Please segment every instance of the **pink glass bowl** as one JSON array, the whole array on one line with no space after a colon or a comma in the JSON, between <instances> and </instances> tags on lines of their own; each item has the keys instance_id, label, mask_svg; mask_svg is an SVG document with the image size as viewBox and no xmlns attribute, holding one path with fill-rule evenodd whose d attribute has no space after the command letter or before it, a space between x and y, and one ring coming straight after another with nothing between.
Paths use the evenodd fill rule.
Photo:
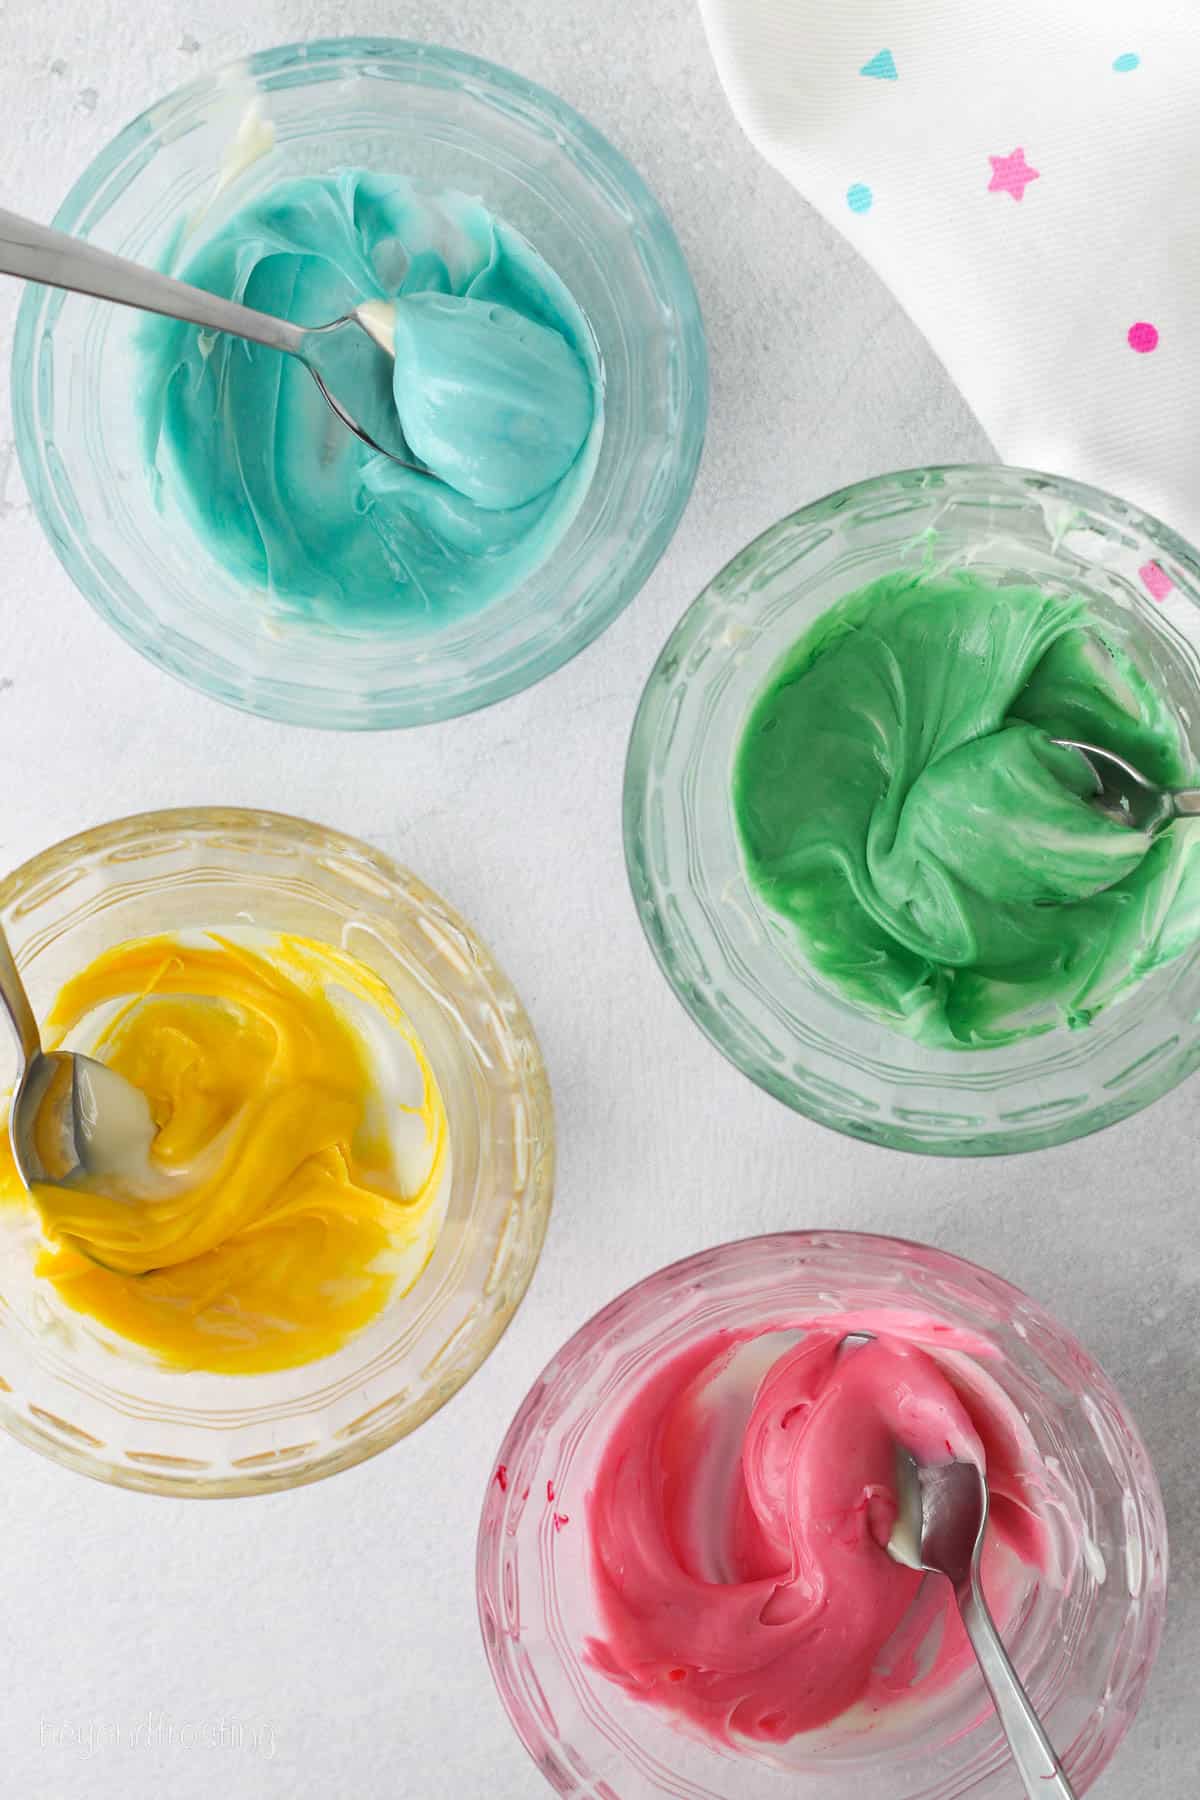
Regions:
<instances>
[{"instance_id":1,"label":"pink glass bowl","mask_svg":"<svg viewBox=\"0 0 1200 1800\"><path fill-rule=\"evenodd\" d=\"M1080 1795L1089 1789L1112 1758L1140 1703L1162 1633L1167 1569L1166 1526L1158 1484L1138 1431L1109 1380L1078 1342L1033 1301L995 1275L939 1250L886 1237L834 1232L797 1232L736 1241L663 1269L617 1298L581 1328L544 1369L515 1416L491 1474L478 1540L477 1590L485 1646L500 1696L521 1739L556 1793L596 1800L845 1800L1013 1800L1022 1791L980 1683L965 1679L927 1706L900 1710L870 1735L806 1734L767 1751L731 1750L690 1734L666 1714L631 1697L583 1659L580 1647L601 1628L591 1590L586 1531L587 1498L600 1455L620 1411L655 1366L716 1329L777 1325L829 1311L917 1308L992 1340L1002 1355L989 1368L1027 1419L1043 1459L1053 1458L1076 1499L1086 1534L1066 1591L1038 1595L1023 1609L1008 1646Z\"/></svg>"}]
</instances>

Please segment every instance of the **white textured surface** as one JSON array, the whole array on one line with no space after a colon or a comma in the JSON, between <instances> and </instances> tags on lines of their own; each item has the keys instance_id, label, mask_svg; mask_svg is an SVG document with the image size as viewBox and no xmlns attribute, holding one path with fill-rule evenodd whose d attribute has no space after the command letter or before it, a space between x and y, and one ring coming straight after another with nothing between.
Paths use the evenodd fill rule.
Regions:
<instances>
[{"instance_id":1,"label":"white textured surface","mask_svg":"<svg viewBox=\"0 0 1200 1800\"><path fill-rule=\"evenodd\" d=\"M283 730L222 709L159 675L104 629L73 590L35 525L12 458L6 394L0 398L0 749L0 861L7 867L60 836L138 807L233 801L300 812L356 832L412 866L472 918L526 997L555 1083L561 1144L559 1193L545 1256L522 1313L481 1375L415 1438L361 1468L295 1494L207 1506L109 1492L0 1441L0 1741L4 1791L31 1800L141 1800L161 1794L234 1800L535 1800L547 1793L494 1699L475 1623L472 1538L490 1456L521 1395L551 1351L597 1304L664 1261L733 1235L813 1224L895 1230L976 1257L1047 1301L1095 1350L1134 1407L1161 1472L1174 1537L1173 1614L1147 1706L1099 1793L1106 1800L1195 1793L1195 1668L1200 1639L1196 1424L1200 1411L1194 1085L1098 1139L1024 1159L971 1165L894 1156L829 1135L756 1092L707 1046L658 977L628 901L618 829L622 756L639 689L668 628L701 585L744 540L796 504L878 469L985 455L986 443L936 362L871 274L745 143L725 107L691 0L460 0L460 5L214 0L3 0L0 69L0 200L46 218L93 154L148 100L231 55L304 36L383 31L445 41L511 64L581 107L639 165L673 217L696 277L710 335L714 384L710 439L695 496L673 548L632 608L594 648L546 684L483 716L372 740ZM212 1747L168 1744L166 1726L208 1728ZM0 282L0 343L10 341L17 292ZM89 1754L85 1734L100 1721L105 1742Z\"/></svg>"}]
</instances>

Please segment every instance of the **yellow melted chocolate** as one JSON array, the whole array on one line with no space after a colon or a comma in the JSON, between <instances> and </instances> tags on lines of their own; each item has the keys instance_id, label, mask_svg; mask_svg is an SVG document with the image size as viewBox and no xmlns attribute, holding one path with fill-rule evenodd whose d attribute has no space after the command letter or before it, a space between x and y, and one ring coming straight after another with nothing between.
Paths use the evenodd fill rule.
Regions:
<instances>
[{"instance_id":1,"label":"yellow melted chocolate","mask_svg":"<svg viewBox=\"0 0 1200 1800\"><path fill-rule=\"evenodd\" d=\"M157 1127L147 1197L40 1186L34 1194L47 1240L36 1267L70 1307L153 1352L164 1364L224 1373L255 1373L302 1364L336 1350L379 1313L395 1289L411 1285L432 1253L442 1215L449 1156L446 1110L422 1047L389 989L355 957L306 939L282 936L263 953L214 934L195 945L163 936L124 943L102 954L63 988L48 1022L48 1038L94 1053L147 1094ZM0 1155L0 1199L28 1204L5 1134ZM83 1041L96 1015L105 1021L98 1035Z\"/></svg>"}]
</instances>

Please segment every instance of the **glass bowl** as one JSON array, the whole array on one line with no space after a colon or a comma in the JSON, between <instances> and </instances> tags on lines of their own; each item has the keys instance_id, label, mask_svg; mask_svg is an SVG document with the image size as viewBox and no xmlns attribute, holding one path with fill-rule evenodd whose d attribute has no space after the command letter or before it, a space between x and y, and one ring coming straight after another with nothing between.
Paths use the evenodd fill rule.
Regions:
<instances>
[{"instance_id":1,"label":"glass bowl","mask_svg":"<svg viewBox=\"0 0 1200 1800\"><path fill-rule=\"evenodd\" d=\"M583 1660L579 1646L603 1629L591 1590L585 1524L588 1493L613 1425L638 1387L665 1360L718 1330L768 1326L856 1308L923 1310L995 1342L1002 1359L989 1364L1078 1503L1087 1536L1065 1594L1038 1596L1023 1608L1008 1648L1081 1795L1108 1765L1140 1703L1160 1639L1165 1609L1167 1542L1161 1495L1144 1446L1117 1393L1081 1345L1038 1305L996 1276L939 1250L880 1236L798 1231L734 1242L662 1269L606 1306L560 1350L533 1385L506 1435L486 1494L478 1543L477 1592L485 1646L500 1695L520 1738L557 1793L617 1800L830 1800L853 1792L861 1800L1009 1800L1018 1790L1003 1738L978 1681L964 1679L927 1706L861 1736L804 1734L762 1756L721 1747L686 1732Z\"/></svg>"},{"instance_id":2,"label":"glass bowl","mask_svg":"<svg viewBox=\"0 0 1200 1800\"><path fill-rule=\"evenodd\" d=\"M414 1286L332 1356L272 1375L221 1375L163 1368L70 1309L31 1270L40 1231L32 1209L0 1208L0 1424L12 1435L75 1470L121 1486L174 1495L227 1496L290 1488L350 1467L412 1431L450 1398L489 1354L518 1306L538 1259L552 1201L554 1138L550 1093L537 1042L517 995L485 949L447 903L379 853L332 830L270 813L204 808L141 815L99 827L40 854L0 882L0 916L38 1012L44 1014L66 978L115 942L152 933L251 925L309 936L351 952L381 978L408 1012L447 1105L453 1170L446 1216L433 1256ZM11 1085L15 1059L6 1047L0 1080Z\"/></svg>"},{"instance_id":3,"label":"glass bowl","mask_svg":"<svg viewBox=\"0 0 1200 1800\"><path fill-rule=\"evenodd\" d=\"M1003 1048L930 1050L867 1016L815 979L779 921L753 896L744 875L730 798L733 759L750 710L779 657L837 600L891 570L929 571L964 566L994 581L1032 581L1050 592L1086 594L1098 614L1119 620L1133 654L1174 703L1194 755L1200 761L1200 560L1185 542L1135 508L1090 487L1016 468L963 466L888 474L842 490L780 521L736 556L685 613L657 661L641 700L628 755L624 808L626 859L635 900L654 954L685 1007L718 1048L752 1080L803 1114L850 1135L899 1149L955 1155L1001 1153L1045 1147L1092 1132L1156 1100L1200 1065L1200 945L1147 978L1082 1029L1061 1029Z\"/></svg>"},{"instance_id":4,"label":"glass bowl","mask_svg":"<svg viewBox=\"0 0 1200 1800\"><path fill-rule=\"evenodd\" d=\"M693 284L668 220L635 171L594 129L560 100L512 73L461 53L390 39L347 38L282 47L241 59L176 91L129 125L79 179L56 216L55 225L138 260L161 261L183 223L213 196L215 176L252 104L275 128L275 149L242 169L205 216L210 225L280 178L355 164L408 175L423 186L480 194L493 211L524 234L572 291L594 332L605 367L605 426L597 469L572 524L539 569L505 598L453 626L349 630L289 623L286 632L209 553L168 491L156 505L136 406L138 314L30 285L18 316L13 369L15 434L24 476L41 523L70 575L98 612L151 661L220 700L273 719L338 728L378 728L427 723L500 700L551 672L593 640L632 599L667 546L690 492L702 447L707 405L707 352Z\"/></svg>"}]
</instances>

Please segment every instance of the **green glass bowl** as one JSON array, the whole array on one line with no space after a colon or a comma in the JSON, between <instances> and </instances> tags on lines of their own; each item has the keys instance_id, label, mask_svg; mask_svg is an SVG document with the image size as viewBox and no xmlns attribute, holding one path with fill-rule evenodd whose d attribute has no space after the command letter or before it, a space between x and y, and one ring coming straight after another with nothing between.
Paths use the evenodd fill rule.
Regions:
<instances>
[{"instance_id":1,"label":"green glass bowl","mask_svg":"<svg viewBox=\"0 0 1200 1800\"><path fill-rule=\"evenodd\" d=\"M241 171L209 218L286 177L357 165L408 175L424 187L472 192L529 239L571 289L594 331L605 371L605 427L597 467L574 519L540 567L506 596L466 620L336 629L320 621L279 623L257 595L216 561L168 491L155 501L137 403L139 314L30 285L19 315L12 362L15 433L22 471L44 529L70 576L98 613L155 664L223 702L273 719L306 725L362 729L424 724L499 701L552 672L600 634L635 596L670 541L693 485L707 416L707 354L695 290L670 224L636 171L593 127L557 98L508 71L457 52L391 39L347 38L282 47L241 59L173 93L128 126L78 180L53 222L108 249L154 264L213 189L214 177L252 105L275 129L275 148Z\"/></svg>"},{"instance_id":2,"label":"green glass bowl","mask_svg":"<svg viewBox=\"0 0 1200 1800\"><path fill-rule=\"evenodd\" d=\"M839 598L891 570L963 566L994 581L1031 581L1052 592L1085 594L1099 615L1119 618L1140 663L1174 703L1200 759L1200 559L1188 544L1137 508L1082 484L1017 468L968 466L893 473L844 489L787 517L744 549L693 603L669 639L650 677L635 722L626 771L624 822L627 863L636 903L653 951L684 1005L718 1048L750 1078L793 1108L839 1131L894 1148L949 1155L1009 1153L1062 1143L1126 1117L1162 1095L1200 1065L1200 946L1153 974L1082 1028L1057 1030L1008 1047L973 1051L928 1049L865 1015L816 979L782 924L760 905L745 880L730 801L733 759L751 707L779 657Z\"/></svg>"}]
</instances>

